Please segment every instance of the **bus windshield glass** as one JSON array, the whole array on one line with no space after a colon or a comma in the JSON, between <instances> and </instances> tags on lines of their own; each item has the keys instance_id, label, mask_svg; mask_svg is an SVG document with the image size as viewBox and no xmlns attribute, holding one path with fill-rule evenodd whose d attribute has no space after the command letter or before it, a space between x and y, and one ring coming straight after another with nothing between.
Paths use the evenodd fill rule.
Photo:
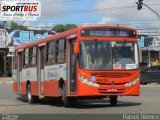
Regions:
<instances>
[{"instance_id":1,"label":"bus windshield glass","mask_svg":"<svg viewBox=\"0 0 160 120\"><path fill-rule=\"evenodd\" d=\"M81 45L80 60L80 67L84 69L98 70L102 70L123 69L136 69L137 67L135 54L136 44L135 42L119 41L118 42L112 41L101 41L96 40L92 41L81 41Z\"/></svg>"},{"instance_id":2,"label":"bus windshield glass","mask_svg":"<svg viewBox=\"0 0 160 120\"><path fill-rule=\"evenodd\" d=\"M111 69L112 67L111 51L110 42L106 41L98 41L94 40L96 41L81 41L81 51L80 62L80 66L85 69L91 69L100 70L100 69L104 70Z\"/></svg>"}]
</instances>

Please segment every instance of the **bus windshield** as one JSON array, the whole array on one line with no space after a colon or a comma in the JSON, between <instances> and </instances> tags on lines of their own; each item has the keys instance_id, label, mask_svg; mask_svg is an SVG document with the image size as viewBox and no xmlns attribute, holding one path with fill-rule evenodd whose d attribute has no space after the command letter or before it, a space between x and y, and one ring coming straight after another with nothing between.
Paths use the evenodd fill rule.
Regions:
<instances>
[{"instance_id":1,"label":"bus windshield","mask_svg":"<svg viewBox=\"0 0 160 120\"><path fill-rule=\"evenodd\" d=\"M119 41L118 42L112 41L101 41L96 40L92 41L81 41L80 61L80 67L84 69L98 70L102 70L121 69L136 69L137 67L135 55L135 48L136 44L135 42Z\"/></svg>"}]
</instances>

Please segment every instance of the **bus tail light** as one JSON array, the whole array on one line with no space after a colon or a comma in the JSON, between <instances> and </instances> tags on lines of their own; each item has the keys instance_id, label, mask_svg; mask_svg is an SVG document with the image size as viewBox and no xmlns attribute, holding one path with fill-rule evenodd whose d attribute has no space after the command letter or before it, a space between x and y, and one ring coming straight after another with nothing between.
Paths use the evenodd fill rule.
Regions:
<instances>
[{"instance_id":1,"label":"bus tail light","mask_svg":"<svg viewBox=\"0 0 160 120\"><path fill-rule=\"evenodd\" d=\"M126 88L127 87L134 85L138 82L139 82L140 78L139 77L134 80L130 82L125 84Z\"/></svg>"}]
</instances>

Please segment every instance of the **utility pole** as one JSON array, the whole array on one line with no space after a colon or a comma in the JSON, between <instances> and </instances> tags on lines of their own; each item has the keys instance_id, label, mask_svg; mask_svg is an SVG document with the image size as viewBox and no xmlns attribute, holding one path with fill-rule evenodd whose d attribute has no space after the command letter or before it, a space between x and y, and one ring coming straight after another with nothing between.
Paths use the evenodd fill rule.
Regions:
<instances>
[{"instance_id":1,"label":"utility pole","mask_svg":"<svg viewBox=\"0 0 160 120\"><path fill-rule=\"evenodd\" d=\"M152 40L154 41L155 38L157 40L155 41L160 41L160 17L158 13L150 7L142 2L144 1L142 0L138 0L138 2L136 2L137 6L137 9L140 10L141 10L143 6L147 7L147 8L157 15L159 23L159 28L158 35L159 33L158 37L156 37ZM153 49L160 51L160 47L157 48L154 44L153 42L152 45L150 46L148 46L149 51L148 55L149 63L150 63L151 59L150 61L150 47ZM150 64L147 65L151 66L150 65ZM156 44L157 44L157 43L156 42ZM160 54L159 53L159 55L160 55ZM159 58L160 60L160 57Z\"/></svg>"},{"instance_id":2,"label":"utility pole","mask_svg":"<svg viewBox=\"0 0 160 120\"><path fill-rule=\"evenodd\" d=\"M149 9L154 13L157 15L159 22L159 38L160 36L160 15L154 10L147 5L146 4L142 4L145 6Z\"/></svg>"},{"instance_id":3,"label":"utility pole","mask_svg":"<svg viewBox=\"0 0 160 120\"><path fill-rule=\"evenodd\" d=\"M143 0L138 0L138 2L136 2L137 6L137 9L140 10L144 7L143 6L147 7L147 8L157 15L159 23L159 29L158 34L159 32L159 40L160 38L160 16L157 12L147 5L143 3Z\"/></svg>"}]
</instances>

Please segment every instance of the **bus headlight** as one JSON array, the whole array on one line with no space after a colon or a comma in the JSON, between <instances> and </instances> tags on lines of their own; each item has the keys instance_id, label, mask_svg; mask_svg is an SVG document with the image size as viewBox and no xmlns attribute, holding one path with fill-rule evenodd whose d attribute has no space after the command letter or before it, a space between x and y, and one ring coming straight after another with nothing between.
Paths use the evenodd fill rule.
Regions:
<instances>
[{"instance_id":1,"label":"bus headlight","mask_svg":"<svg viewBox=\"0 0 160 120\"><path fill-rule=\"evenodd\" d=\"M100 85L87 79L85 77L81 75L79 75L79 80L85 84L96 87L100 87L98 86Z\"/></svg>"},{"instance_id":2,"label":"bus headlight","mask_svg":"<svg viewBox=\"0 0 160 120\"><path fill-rule=\"evenodd\" d=\"M133 85L137 83L140 79L139 77L134 80L130 82L125 84L125 86L127 86L128 87Z\"/></svg>"}]
</instances>

